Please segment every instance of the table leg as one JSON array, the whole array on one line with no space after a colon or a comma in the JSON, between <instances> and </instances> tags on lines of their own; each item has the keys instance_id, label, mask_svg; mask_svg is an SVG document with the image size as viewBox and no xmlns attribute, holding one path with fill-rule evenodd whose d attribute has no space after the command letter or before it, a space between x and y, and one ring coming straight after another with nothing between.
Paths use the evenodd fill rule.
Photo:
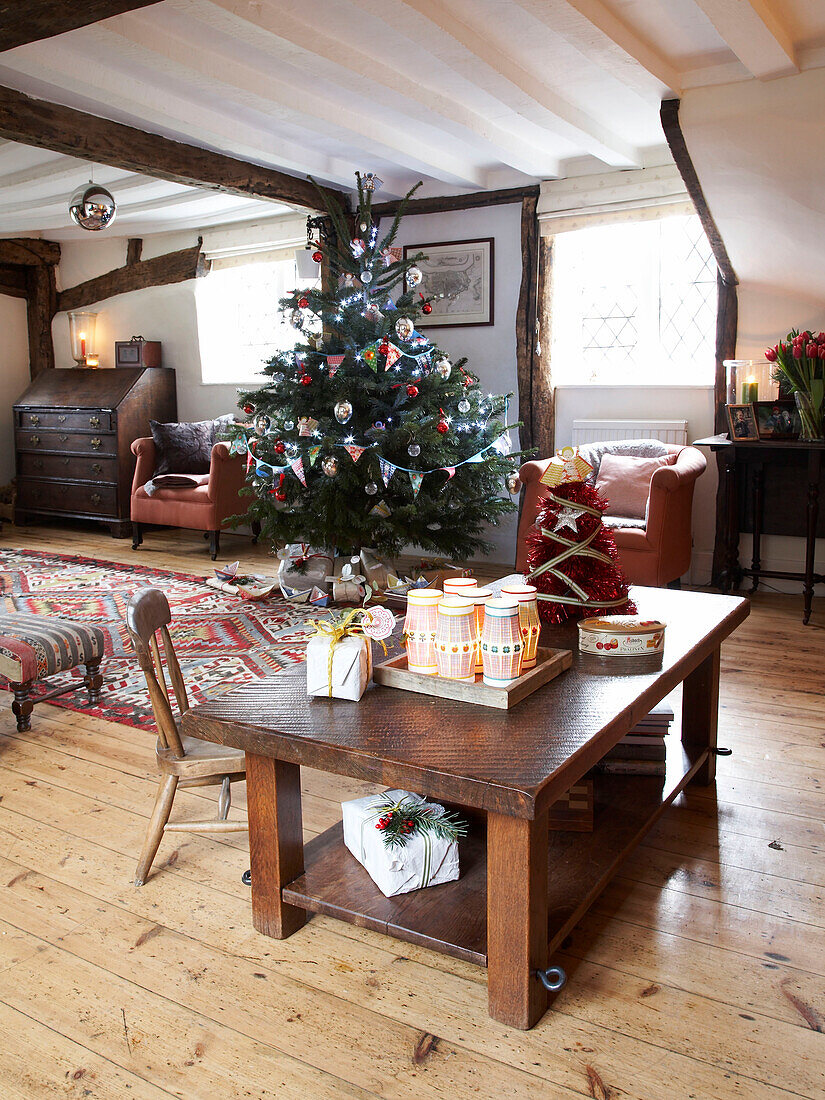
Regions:
<instances>
[{"instance_id":1,"label":"table leg","mask_svg":"<svg viewBox=\"0 0 825 1100\"><path fill-rule=\"evenodd\" d=\"M548 968L548 822L546 813L531 821L490 813L487 817L487 911L488 1003L490 1016L500 1022L525 1030L534 1026L548 1008L548 994L535 975L536 970Z\"/></svg>"},{"instance_id":2,"label":"table leg","mask_svg":"<svg viewBox=\"0 0 825 1100\"><path fill-rule=\"evenodd\" d=\"M277 760L271 757L246 753L247 794L251 872L253 925L258 932L279 939L288 937L305 923L307 916L305 910L283 903L281 888L304 872L300 774L299 765Z\"/></svg>"},{"instance_id":3,"label":"table leg","mask_svg":"<svg viewBox=\"0 0 825 1100\"><path fill-rule=\"evenodd\" d=\"M818 519L819 484L821 473L821 453L812 447L809 453L807 519L805 572L803 588L804 602L803 625L808 625L811 615L814 586L814 573L817 523Z\"/></svg>"},{"instance_id":4,"label":"table leg","mask_svg":"<svg viewBox=\"0 0 825 1100\"><path fill-rule=\"evenodd\" d=\"M710 750L708 757L691 781L703 785L708 785L714 782L716 775L716 755L714 751L717 745L718 710L720 663L720 648L718 647L684 680L682 714L682 742L690 752L706 748Z\"/></svg>"}]
</instances>

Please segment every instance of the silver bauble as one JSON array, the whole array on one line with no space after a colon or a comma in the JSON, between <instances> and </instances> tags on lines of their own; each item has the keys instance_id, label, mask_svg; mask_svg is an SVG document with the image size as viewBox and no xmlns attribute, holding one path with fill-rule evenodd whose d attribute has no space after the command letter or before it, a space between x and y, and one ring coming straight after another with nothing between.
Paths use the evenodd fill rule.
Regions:
<instances>
[{"instance_id":1,"label":"silver bauble","mask_svg":"<svg viewBox=\"0 0 825 1100\"><path fill-rule=\"evenodd\" d=\"M449 379L451 373L452 367L450 360L445 357L437 362L436 369L440 376L445 380Z\"/></svg>"},{"instance_id":2,"label":"silver bauble","mask_svg":"<svg viewBox=\"0 0 825 1100\"><path fill-rule=\"evenodd\" d=\"M458 403L458 408L459 412L465 414L470 411L471 406L469 401L465 398Z\"/></svg>"},{"instance_id":3,"label":"silver bauble","mask_svg":"<svg viewBox=\"0 0 825 1100\"><path fill-rule=\"evenodd\" d=\"M256 421L255 430L257 434L261 435L266 432L270 425L270 421L269 417L264 415L259 417Z\"/></svg>"},{"instance_id":4,"label":"silver bauble","mask_svg":"<svg viewBox=\"0 0 825 1100\"><path fill-rule=\"evenodd\" d=\"M353 413L353 408L350 402L346 400L341 400L334 407L334 415L337 421L342 425L347 423L350 419Z\"/></svg>"},{"instance_id":5,"label":"silver bauble","mask_svg":"<svg viewBox=\"0 0 825 1100\"><path fill-rule=\"evenodd\" d=\"M360 273L360 279L363 284L368 284L373 280L373 275L371 271L366 269Z\"/></svg>"},{"instance_id":6,"label":"silver bauble","mask_svg":"<svg viewBox=\"0 0 825 1100\"><path fill-rule=\"evenodd\" d=\"M284 420L284 428L286 431L290 431L294 430L295 426L294 421L290 420Z\"/></svg>"},{"instance_id":7,"label":"silver bauble","mask_svg":"<svg viewBox=\"0 0 825 1100\"><path fill-rule=\"evenodd\" d=\"M322 461L322 471L326 476L331 478L336 476L338 472L338 459L334 456L327 456Z\"/></svg>"},{"instance_id":8,"label":"silver bauble","mask_svg":"<svg viewBox=\"0 0 825 1100\"><path fill-rule=\"evenodd\" d=\"M398 337L402 340L408 340L411 336L414 330L413 322L408 317L400 317L395 324L395 330Z\"/></svg>"},{"instance_id":9,"label":"silver bauble","mask_svg":"<svg viewBox=\"0 0 825 1100\"><path fill-rule=\"evenodd\" d=\"M413 266L408 269L405 275L406 282L410 286L416 286L421 283L423 276L421 270L417 267Z\"/></svg>"},{"instance_id":10,"label":"silver bauble","mask_svg":"<svg viewBox=\"0 0 825 1100\"><path fill-rule=\"evenodd\" d=\"M290 311L289 318L290 323L294 328L301 329L303 322L303 313L298 309Z\"/></svg>"},{"instance_id":11,"label":"silver bauble","mask_svg":"<svg viewBox=\"0 0 825 1100\"><path fill-rule=\"evenodd\" d=\"M76 190L69 201L69 213L74 223L85 230L100 231L113 223L117 209L115 199L107 189L89 182Z\"/></svg>"},{"instance_id":12,"label":"silver bauble","mask_svg":"<svg viewBox=\"0 0 825 1100\"><path fill-rule=\"evenodd\" d=\"M378 491L378 486L375 482L371 481L365 485L365 493L371 496L376 495Z\"/></svg>"},{"instance_id":13,"label":"silver bauble","mask_svg":"<svg viewBox=\"0 0 825 1100\"><path fill-rule=\"evenodd\" d=\"M275 372L272 377L272 381L276 384L280 384L284 382L285 376L283 372Z\"/></svg>"},{"instance_id":14,"label":"silver bauble","mask_svg":"<svg viewBox=\"0 0 825 1100\"><path fill-rule=\"evenodd\" d=\"M521 483L517 473L515 472L511 472L506 475L505 482L508 491L511 495L515 495L519 493L521 488Z\"/></svg>"},{"instance_id":15,"label":"silver bauble","mask_svg":"<svg viewBox=\"0 0 825 1100\"><path fill-rule=\"evenodd\" d=\"M420 453L421 448L417 443L413 442L407 447L408 454L412 457L417 457Z\"/></svg>"}]
</instances>

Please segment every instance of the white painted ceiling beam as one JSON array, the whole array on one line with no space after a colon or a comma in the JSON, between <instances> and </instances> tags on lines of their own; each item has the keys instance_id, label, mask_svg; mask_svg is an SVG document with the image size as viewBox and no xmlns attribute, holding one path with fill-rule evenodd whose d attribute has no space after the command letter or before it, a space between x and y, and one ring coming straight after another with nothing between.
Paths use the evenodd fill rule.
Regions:
<instances>
[{"instance_id":1,"label":"white painted ceiling beam","mask_svg":"<svg viewBox=\"0 0 825 1100\"><path fill-rule=\"evenodd\" d=\"M792 39L779 14L780 8L773 0L693 0L711 21L722 38L754 77L765 79L791 74L799 71Z\"/></svg>"},{"instance_id":2,"label":"white painted ceiling beam","mask_svg":"<svg viewBox=\"0 0 825 1100\"><path fill-rule=\"evenodd\" d=\"M403 0L403 5L419 14L426 22L418 27L418 44L436 53L440 48L439 38L449 38L463 50L468 57L475 82L488 93L527 119L539 122L547 129L608 164L617 167L637 166L642 162L638 150L520 66L515 57L502 50L498 44L455 16L441 0ZM380 0L352 0L360 7L368 11L376 18L390 21L396 18L398 5L385 4ZM403 33L410 33L409 25L402 21Z\"/></svg>"},{"instance_id":3,"label":"white painted ceiling beam","mask_svg":"<svg viewBox=\"0 0 825 1100\"><path fill-rule=\"evenodd\" d=\"M286 42L302 51L308 72L317 69L318 57L325 63L325 73L367 94L379 96L391 94L391 104L407 111L410 126L415 124L415 112L409 104L421 106L447 133L464 140L474 140L486 154L528 176L539 177L559 174L559 163L532 143L523 140L501 125L420 81L421 74L405 72L400 58L392 66L374 54L370 54L348 44L345 48L337 37L324 33L323 26L299 17L293 0L270 0L266 4L247 0L210 0L210 7L221 10L211 17L197 1L192 6L197 17L236 35L243 34L241 22L266 34L254 36L254 46L278 58L278 42ZM291 63L297 62L292 50Z\"/></svg>"},{"instance_id":4,"label":"white painted ceiling beam","mask_svg":"<svg viewBox=\"0 0 825 1100\"><path fill-rule=\"evenodd\" d=\"M251 97L250 105L266 115L276 108L291 115L291 120L327 136L335 132L339 139L359 146L364 152L383 157L415 173L424 173L447 183L478 188L485 185L484 173L467 157L448 145L416 137L416 125L394 126L378 116L347 107L345 102L316 93L310 79L300 85L278 77L271 69L261 70L203 42L193 51L191 43L171 31L161 12L155 19L134 14L118 16L106 22L106 32L119 35L142 50L142 63L152 65L154 55L166 59L182 76L197 73L208 80L213 89L222 90L231 96L238 92Z\"/></svg>"}]
</instances>

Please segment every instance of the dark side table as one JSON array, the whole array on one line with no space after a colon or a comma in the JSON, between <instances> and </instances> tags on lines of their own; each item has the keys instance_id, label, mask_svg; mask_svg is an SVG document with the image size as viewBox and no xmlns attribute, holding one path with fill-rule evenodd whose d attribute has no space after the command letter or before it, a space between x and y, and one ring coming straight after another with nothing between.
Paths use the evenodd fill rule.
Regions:
<instances>
[{"instance_id":1,"label":"dark side table","mask_svg":"<svg viewBox=\"0 0 825 1100\"><path fill-rule=\"evenodd\" d=\"M757 590L761 578L772 578L802 582L804 599L803 624L807 625L810 619L815 584L825 583L825 574L815 572L815 548L817 535L824 537L825 531L819 531L819 495L825 442L732 440L726 435L717 435L695 441L694 446L707 446L718 455L722 504L717 513L716 545L714 555L714 582L723 592L738 587L745 576L752 577L752 592ZM763 533L803 536L806 541L805 567L803 572L766 569L761 564L761 538ZM750 529L753 533L752 559L750 567L741 566L739 558L740 531ZM766 516L766 496L770 497Z\"/></svg>"}]
</instances>

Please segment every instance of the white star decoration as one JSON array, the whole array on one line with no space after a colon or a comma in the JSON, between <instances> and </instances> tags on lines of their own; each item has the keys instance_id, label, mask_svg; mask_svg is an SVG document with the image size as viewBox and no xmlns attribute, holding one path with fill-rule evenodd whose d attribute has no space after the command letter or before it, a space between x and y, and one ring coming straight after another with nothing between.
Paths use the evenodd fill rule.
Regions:
<instances>
[{"instance_id":1,"label":"white star decoration","mask_svg":"<svg viewBox=\"0 0 825 1100\"><path fill-rule=\"evenodd\" d=\"M583 515L585 510L574 505L560 506L552 525L551 530L555 532L568 528L575 533L576 529L576 522L579 516Z\"/></svg>"}]
</instances>

